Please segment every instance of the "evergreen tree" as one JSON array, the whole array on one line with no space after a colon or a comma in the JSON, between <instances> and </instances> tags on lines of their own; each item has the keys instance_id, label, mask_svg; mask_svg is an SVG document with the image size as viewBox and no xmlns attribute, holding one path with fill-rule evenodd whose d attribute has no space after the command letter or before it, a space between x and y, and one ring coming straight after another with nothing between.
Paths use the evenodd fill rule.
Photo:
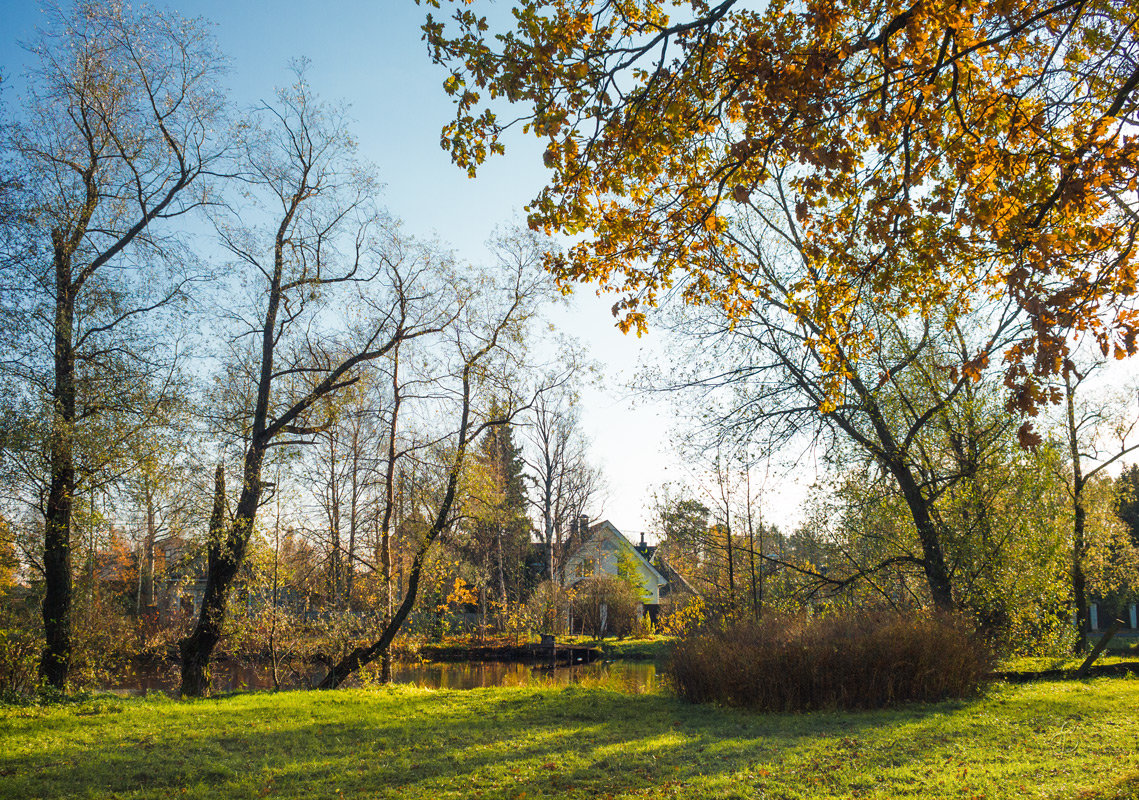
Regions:
<instances>
[{"instance_id":1,"label":"evergreen tree","mask_svg":"<svg viewBox=\"0 0 1139 800\"><path fill-rule=\"evenodd\" d=\"M480 475L477 504L474 510L475 522L473 528L475 550L480 551L482 564L489 569L489 589L503 607L521 601L524 590L526 557L529 548L531 524L527 516L523 464L520 448L515 444L512 425L504 424L488 428L479 445L476 460ZM489 412L492 419L504 415L501 407L496 401Z\"/></svg>"}]
</instances>

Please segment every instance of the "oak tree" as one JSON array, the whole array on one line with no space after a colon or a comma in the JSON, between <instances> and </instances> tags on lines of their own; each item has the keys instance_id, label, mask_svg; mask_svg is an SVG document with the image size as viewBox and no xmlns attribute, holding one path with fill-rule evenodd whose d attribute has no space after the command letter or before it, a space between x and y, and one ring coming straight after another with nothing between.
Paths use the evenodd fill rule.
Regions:
<instances>
[{"instance_id":1,"label":"oak tree","mask_svg":"<svg viewBox=\"0 0 1139 800\"><path fill-rule=\"evenodd\" d=\"M431 7L453 6L450 21L428 16L424 29L433 58L451 71L443 86L456 102L456 118L443 129L441 143L471 175L488 156L504 151L505 132L514 126L545 140L549 181L530 206L531 226L584 237L549 265L564 280L593 280L619 295L614 309L624 329L645 327L647 310L671 290L740 318L767 301L772 288L755 270L755 258L724 235L738 217L792 215L807 268L789 286L794 314L827 321L823 334L808 339L832 374L827 393L834 399L845 377L837 350L855 358L874 348L873 330L861 325L852 310L867 301L895 317L940 306L955 287L1005 293L1030 316L1031 326L1007 354L1011 405L1025 411L1056 397L1047 378L1063 371L1072 331L1095 338L1103 352L1121 356L1134 352L1139 340L1134 239L1139 223L1135 209L1139 51L1134 4L1097 0L1012 0L996 3L949 0L876 0L852 5L819 0L774 0L758 7L738 0L584 2L580 0L515 0L509 17L442 0L420 0Z\"/></svg>"}]
</instances>

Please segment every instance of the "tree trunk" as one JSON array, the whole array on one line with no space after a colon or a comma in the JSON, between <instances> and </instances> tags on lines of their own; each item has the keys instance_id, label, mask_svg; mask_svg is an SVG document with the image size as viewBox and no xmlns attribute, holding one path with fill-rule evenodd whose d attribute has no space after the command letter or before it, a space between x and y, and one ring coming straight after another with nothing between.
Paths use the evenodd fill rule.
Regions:
<instances>
[{"instance_id":1,"label":"tree trunk","mask_svg":"<svg viewBox=\"0 0 1139 800\"><path fill-rule=\"evenodd\" d=\"M1086 652L1088 644L1088 633L1090 618L1086 592L1086 578L1083 567L1083 562L1086 551L1085 531L1086 521L1086 513L1082 503L1082 497L1077 495L1074 511L1074 530L1073 555L1071 575L1073 603L1076 611L1077 638L1074 647L1075 653L1080 654Z\"/></svg>"},{"instance_id":2,"label":"tree trunk","mask_svg":"<svg viewBox=\"0 0 1139 800\"><path fill-rule=\"evenodd\" d=\"M397 502L402 500L405 481L400 482L401 489L397 496L396 484L397 478L396 471L399 454L397 448L397 437L402 396L399 382L400 348L397 343L392 355L392 387L393 397L390 423L388 433L388 448L385 475L385 504L381 528L380 557L383 573L385 600L383 621L386 629L392 623L394 602L391 548L391 531ZM391 682L391 661L390 646L384 645L381 654L381 683ZM402 519L402 502L399 515L394 520Z\"/></svg>"},{"instance_id":3,"label":"tree trunk","mask_svg":"<svg viewBox=\"0 0 1139 800\"><path fill-rule=\"evenodd\" d=\"M45 512L44 567L45 593L42 605L46 645L40 662L40 675L50 686L61 690L66 688L71 658L72 579L70 538L75 482L75 471L73 459L73 438L76 413L75 362L73 347L73 324L74 304L70 259L60 241L62 234L54 231L55 248L56 302L54 326L54 352L53 431L50 449L50 482Z\"/></svg>"},{"instance_id":4,"label":"tree trunk","mask_svg":"<svg viewBox=\"0 0 1139 800\"><path fill-rule=\"evenodd\" d=\"M271 595L271 620L268 644L271 663L271 675L275 691L280 691L280 678L279 669L280 661L276 635L280 613L279 602L279 571L281 516L281 469L278 461L276 484L276 517L274 527L274 548Z\"/></svg>"},{"instance_id":5,"label":"tree trunk","mask_svg":"<svg viewBox=\"0 0 1139 800\"><path fill-rule=\"evenodd\" d=\"M504 526L499 523L495 523L496 537L496 550L497 570L500 600L500 613L504 619L507 612L508 602L508 598L505 573L505 559L503 545L503 540Z\"/></svg>"},{"instance_id":6,"label":"tree trunk","mask_svg":"<svg viewBox=\"0 0 1139 800\"><path fill-rule=\"evenodd\" d=\"M357 534L359 494L359 421L356 420L352 432L352 458L350 492L349 525L349 535L345 568L345 586L344 607L350 610L354 587L356 542Z\"/></svg>"},{"instance_id":7,"label":"tree trunk","mask_svg":"<svg viewBox=\"0 0 1139 800\"><path fill-rule=\"evenodd\" d=\"M326 512L329 524L329 573L327 577L330 605L339 608L342 595L343 581L342 569L343 565L340 531L340 511L339 478L337 471L336 435L334 430L329 430L328 434L329 454L328 493Z\"/></svg>"},{"instance_id":8,"label":"tree trunk","mask_svg":"<svg viewBox=\"0 0 1139 800\"><path fill-rule=\"evenodd\" d=\"M1076 640L1073 651L1077 654L1085 653L1088 645L1089 612L1086 594L1086 577L1082 566L1086 552L1086 513L1082 494L1085 483L1082 467L1074 403L1074 390L1070 376L1065 375L1067 422L1070 454L1073 477L1072 489L1073 507L1073 541L1071 571L1072 600L1076 614Z\"/></svg>"},{"instance_id":9,"label":"tree trunk","mask_svg":"<svg viewBox=\"0 0 1139 800\"><path fill-rule=\"evenodd\" d=\"M948 611L956 610L953 598L952 583L945 560L939 531L931 516L927 499L921 492L913 477L905 466L895 462L890 467L900 487L916 527L922 549L922 565L931 599L939 610Z\"/></svg>"},{"instance_id":10,"label":"tree trunk","mask_svg":"<svg viewBox=\"0 0 1139 800\"><path fill-rule=\"evenodd\" d=\"M765 588L765 578L764 573L767 563L765 560L761 559L760 570L758 577L757 612L757 618L762 616ZM761 555L764 553L765 537L765 530L762 521L759 527L759 551Z\"/></svg>"},{"instance_id":11,"label":"tree trunk","mask_svg":"<svg viewBox=\"0 0 1139 800\"><path fill-rule=\"evenodd\" d=\"M381 544L381 559L383 570L383 577L385 597L384 604L384 625L390 624L393 611L393 587L391 563L391 545L389 532L385 527ZM385 684L391 682L391 659L390 648L384 648L382 655L381 672L380 681Z\"/></svg>"},{"instance_id":12,"label":"tree trunk","mask_svg":"<svg viewBox=\"0 0 1139 800\"><path fill-rule=\"evenodd\" d=\"M734 554L731 530L730 525L730 519L727 513L725 515L725 529L727 553L728 584L729 602L729 606L733 611L735 607L735 573Z\"/></svg>"},{"instance_id":13,"label":"tree trunk","mask_svg":"<svg viewBox=\"0 0 1139 800\"><path fill-rule=\"evenodd\" d=\"M208 574L201 610L193 632L180 643L182 659L182 676L181 695L186 696L205 696L211 692L209 661L222 633L222 625L226 616L228 593L244 558L262 491L260 473L265 448L255 439L247 451L245 459L244 486L227 536L225 532L225 511L224 474L220 465L216 473L214 505L210 523L210 541L208 549Z\"/></svg>"},{"instance_id":14,"label":"tree trunk","mask_svg":"<svg viewBox=\"0 0 1139 800\"><path fill-rule=\"evenodd\" d=\"M543 463L545 468L545 473L542 477L542 514L547 576L552 584L555 580L554 549L553 541L555 525L553 503L553 472L554 466L548 454L549 446L547 445Z\"/></svg>"},{"instance_id":15,"label":"tree trunk","mask_svg":"<svg viewBox=\"0 0 1139 800\"><path fill-rule=\"evenodd\" d=\"M156 512L153 489L148 475L144 475L144 494L147 507L146 514L146 530L140 567L139 610L149 609L155 605L155 588L154 579L155 547L157 532Z\"/></svg>"},{"instance_id":16,"label":"tree trunk","mask_svg":"<svg viewBox=\"0 0 1139 800\"><path fill-rule=\"evenodd\" d=\"M757 588L756 555L756 549L755 529L752 513L750 491L750 484L747 511L749 561L750 583L753 617L758 620L760 616L759 596Z\"/></svg>"},{"instance_id":17,"label":"tree trunk","mask_svg":"<svg viewBox=\"0 0 1139 800\"><path fill-rule=\"evenodd\" d=\"M182 660L181 681L181 695L186 696L208 696L211 688L211 678L208 666L213 647L220 637L220 620L215 580L216 565L220 566L224 556L225 527L225 479L223 466L219 464L215 471L215 484L212 511L209 523L207 549L208 572L206 590L196 627L190 636L180 642ZM220 603L220 613L224 615L225 597L223 591ZM206 612L209 605L212 612Z\"/></svg>"}]
</instances>

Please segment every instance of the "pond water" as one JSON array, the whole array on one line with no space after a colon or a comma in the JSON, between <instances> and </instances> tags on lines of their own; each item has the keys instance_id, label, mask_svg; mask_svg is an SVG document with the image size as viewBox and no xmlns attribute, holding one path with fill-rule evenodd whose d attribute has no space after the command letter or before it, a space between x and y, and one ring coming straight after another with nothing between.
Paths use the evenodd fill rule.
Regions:
<instances>
[{"instance_id":1,"label":"pond water","mask_svg":"<svg viewBox=\"0 0 1139 800\"><path fill-rule=\"evenodd\" d=\"M394 663L392 669L393 683L414 685L426 688L461 689L534 685L571 685L598 686L634 694L654 691L661 682L655 663L616 661L552 669L517 663L487 662L429 663ZM129 695L158 691L176 695L179 683L179 664L162 664L132 667L107 682L101 689ZM269 665L252 663L222 662L213 666L214 691L220 692L273 689L273 681ZM303 688L323 675L324 669L318 668L314 673L304 676L289 672L282 675L281 688Z\"/></svg>"}]
</instances>

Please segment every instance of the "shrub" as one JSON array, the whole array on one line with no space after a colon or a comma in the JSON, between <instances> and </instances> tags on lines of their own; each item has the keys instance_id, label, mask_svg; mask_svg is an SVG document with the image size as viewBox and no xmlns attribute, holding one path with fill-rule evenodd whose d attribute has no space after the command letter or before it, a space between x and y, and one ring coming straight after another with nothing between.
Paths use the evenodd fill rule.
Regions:
<instances>
[{"instance_id":1,"label":"shrub","mask_svg":"<svg viewBox=\"0 0 1139 800\"><path fill-rule=\"evenodd\" d=\"M666 635L677 636L682 636L704 623L707 616L707 609L702 599L698 597L687 597L679 601L671 598L662 604L661 612L658 622L658 632Z\"/></svg>"},{"instance_id":2,"label":"shrub","mask_svg":"<svg viewBox=\"0 0 1139 800\"><path fill-rule=\"evenodd\" d=\"M622 637L631 633L637 620L638 594L625 580L611 576L597 576L583 579L575 584L572 608L574 616L581 624L584 634L597 637L611 634Z\"/></svg>"},{"instance_id":3,"label":"shrub","mask_svg":"<svg viewBox=\"0 0 1139 800\"><path fill-rule=\"evenodd\" d=\"M919 612L905 616L890 612L845 612L821 617L770 615L759 621L744 621L696 629L678 640L667 668L679 695L693 702L713 702L768 711L798 711L828 708L860 709L885 707L905 702L929 702L975 694L992 665L991 652L972 627L959 617Z\"/></svg>"},{"instance_id":4,"label":"shrub","mask_svg":"<svg viewBox=\"0 0 1139 800\"><path fill-rule=\"evenodd\" d=\"M536 587L526 604L526 612L532 629L542 633L561 634L567 629L572 592L551 581L545 581Z\"/></svg>"},{"instance_id":5,"label":"shrub","mask_svg":"<svg viewBox=\"0 0 1139 800\"><path fill-rule=\"evenodd\" d=\"M643 613L638 621L634 625L632 637L636 639L649 639L653 637L654 633L654 628L651 617L648 613Z\"/></svg>"},{"instance_id":6,"label":"shrub","mask_svg":"<svg viewBox=\"0 0 1139 800\"><path fill-rule=\"evenodd\" d=\"M38 666L39 644L35 637L22 631L0 629L0 698L31 694L38 684Z\"/></svg>"}]
</instances>

